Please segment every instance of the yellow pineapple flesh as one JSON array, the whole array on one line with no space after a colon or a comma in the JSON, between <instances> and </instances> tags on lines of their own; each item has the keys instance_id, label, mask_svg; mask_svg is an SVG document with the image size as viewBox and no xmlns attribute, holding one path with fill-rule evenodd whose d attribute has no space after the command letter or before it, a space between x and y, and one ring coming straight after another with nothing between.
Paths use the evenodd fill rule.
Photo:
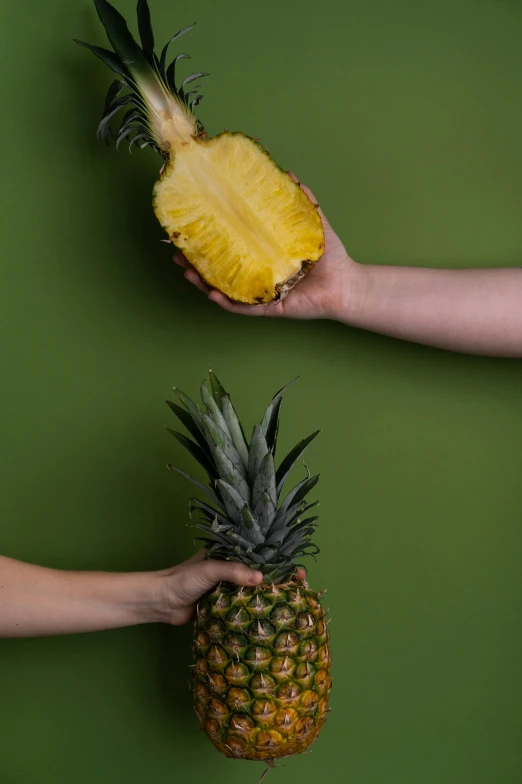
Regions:
<instances>
[{"instance_id":1,"label":"yellow pineapple flesh","mask_svg":"<svg viewBox=\"0 0 522 784\"><path fill-rule=\"evenodd\" d=\"M154 207L156 215L174 244L181 249L187 259L209 285L222 291L233 300L248 303L266 303L282 296L324 252L324 234L317 208L295 182L277 166L259 144L243 134L227 132L209 140L194 140L178 148L154 190Z\"/></svg>"}]
</instances>

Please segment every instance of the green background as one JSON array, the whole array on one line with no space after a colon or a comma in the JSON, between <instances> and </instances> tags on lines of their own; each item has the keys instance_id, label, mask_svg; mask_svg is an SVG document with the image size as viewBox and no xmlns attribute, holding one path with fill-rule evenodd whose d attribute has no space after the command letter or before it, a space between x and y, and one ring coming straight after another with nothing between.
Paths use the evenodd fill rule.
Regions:
<instances>
[{"instance_id":1,"label":"green background","mask_svg":"<svg viewBox=\"0 0 522 784\"><path fill-rule=\"evenodd\" d=\"M2 173L0 224L2 277L0 553L62 568L150 569L176 563L194 551L186 511L190 488L164 470L170 460L189 469L190 460L162 428L172 417L163 402L174 383L194 394L210 362L229 388L249 428L275 390L297 373L302 377L284 401L283 448L319 427L324 431L308 452L309 466L321 473L320 561L309 566L312 585L328 588L335 671L331 716L312 754L290 760L273 782L355 782L359 784L513 784L522 780L522 652L520 563L522 559L522 367L519 362L452 355L327 323L250 320L224 313L184 281L151 211L151 190L160 162L150 151L129 156L97 145L94 132L111 74L90 54L73 46L72 37L106 45L88 0L27 1L2 7L1 87ZM522 265L522 3L515 0L274 0L257 3L240 0L153 0L153 17L159 42L196 18L199 23L180 48L191 52L195 69L211 71L200 116L211 134L228 127L259 136L279 163L310 185L353 256L361 262L443 266ZM190 630L153 626L64 638L0 642L0 781L4 784L133 784L160 781L256 782L262 766L223 759L199 732L187 685ZM118 7L132 17L135 3L122 0Z\"/></svg>"}]
</instances>

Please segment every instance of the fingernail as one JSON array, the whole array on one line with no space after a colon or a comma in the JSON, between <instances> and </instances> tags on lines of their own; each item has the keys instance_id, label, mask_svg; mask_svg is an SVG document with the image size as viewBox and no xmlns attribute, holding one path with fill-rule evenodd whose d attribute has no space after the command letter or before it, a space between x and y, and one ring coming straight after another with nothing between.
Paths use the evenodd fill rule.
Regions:
<instances>
[{"instance_id":1,"label":"fingernail","mask_svg":"<svg viewBox=\"0 0 522 784\"><path fill-rule=\"evenodd\" d=\"M263 576L262 575L259 571L255 570L251 570L248 576L248 581L250 584L254 584L259 582L259 578Z\"/></svg>"}]
</instances>

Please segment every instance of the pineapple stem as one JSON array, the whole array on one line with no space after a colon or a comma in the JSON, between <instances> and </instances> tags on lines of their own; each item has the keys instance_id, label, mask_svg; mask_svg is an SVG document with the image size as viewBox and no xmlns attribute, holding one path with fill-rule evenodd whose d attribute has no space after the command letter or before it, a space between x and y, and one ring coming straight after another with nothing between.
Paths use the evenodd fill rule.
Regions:
<instances>
[{"instance_id":1,"label":"pineapple stem","mask_svg":"<svg viewBox=\"0 0 522 784\"><path fill-rule=\"evenodd\" d=\"M275 761L272 757L272 759L269 759L265 760L267 767L265 770L262 774L258 782L258 784L259 784L263 781L270 771L270 770L278 768L285 767L285 765L277 765L276 766Z\"/></svg>"},{"instance_id":2,"label":"pineapple stem","mask_svg":"<svg viewBox=\"0 0 522 784\"><path fill-rule=\"evenodd\" d=\"M119 140L129 137L130 147L139 140L141 147L150 145L164 157L168 159L176 149L202 135L203 129L193 112L202 97L198 92L201 86L186 93L184 88L207 74L200 72L192 74L184 79L179 87L176 86L175 71L178 60L189 58L187 54L178 54L168 67L166 62L168 45L191 29L193 25L184 28L171 38L158 59L154 49L154 40L147 0L138 0L138 24L142 48L134 39L123 16L106 0L94 0L98 15L104 27L113 52L75 39L77 43L89 49L121 78L110 87L103 117L98 129L98 135L107 142L112 134L110 127L111 118L124 106L134 105L135 111L132 121L124 119L118 133ZM130 94L116 98L124 85L130 90Z\"/></svg>"}]
</instances>

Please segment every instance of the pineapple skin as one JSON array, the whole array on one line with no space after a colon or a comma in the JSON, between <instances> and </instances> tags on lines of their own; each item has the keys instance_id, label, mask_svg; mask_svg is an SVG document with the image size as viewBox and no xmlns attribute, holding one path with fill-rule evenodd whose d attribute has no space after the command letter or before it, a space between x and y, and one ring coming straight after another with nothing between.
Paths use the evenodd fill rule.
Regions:
<instances>
[{"instance_id":1,"label":"pineapple skin","mask_svg":"<svg viewBox=\"0 0 522 784\"><path fill-rule=\"evenodd\" d=\"M229 757L259 761L267 761L305 752L317 737L326 719L331 685L331 656L325 614L318 595L305 584L292 580L277 586L263 585L253 588L243 588L219 586L199 603L195 623L193 650L195 662L193 669L193 691L196 711L202 729L217 749Z\"/></svg>"},{"instance_id":2,"label":"pineapple skin","mask_svg":"<svg viewBox=\"0 0 522 784\"><path fill-rule=\"evenodd\" d=\"M234 301L250 304L264 304L284 298L288 293L322 256L325 248L324 230L318 208L292 178L279 167L259 142L240 132L227 131L211 138L195 137L181 144L173 135L169 160L153 190L153 208L157 218L174 245L178 247L208 285L221 291Z\"/></svg>"}]
</instances>

